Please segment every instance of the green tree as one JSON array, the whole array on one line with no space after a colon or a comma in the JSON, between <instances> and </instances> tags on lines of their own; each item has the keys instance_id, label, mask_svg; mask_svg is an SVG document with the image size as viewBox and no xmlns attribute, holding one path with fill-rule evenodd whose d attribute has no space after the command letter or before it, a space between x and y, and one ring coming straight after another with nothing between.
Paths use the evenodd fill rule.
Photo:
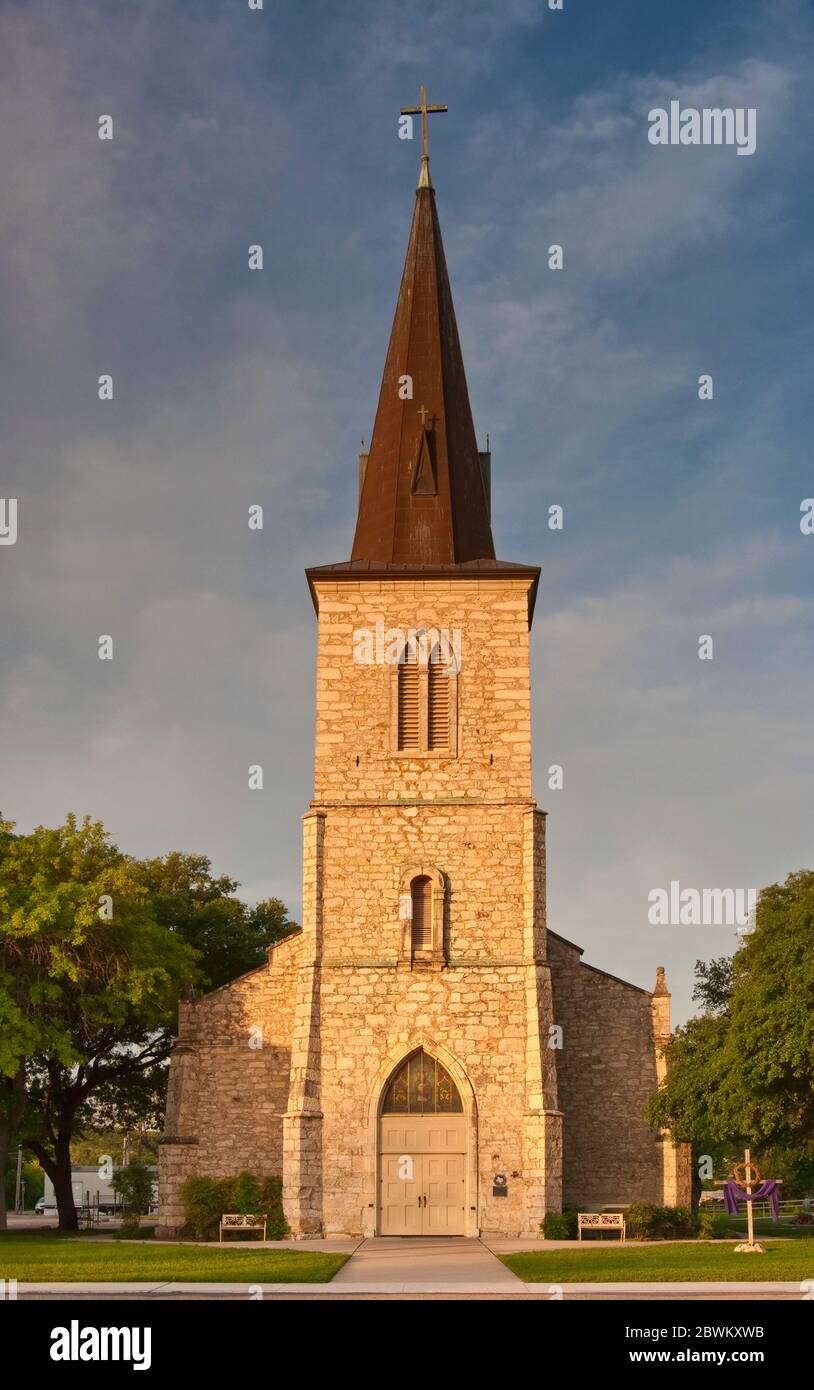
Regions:
<instances>
[{"instance_id":1,"label":"green tree","mask_svg":"<svg viewBox=\"0 0 814 1390\"><path fill-rule=\"evenodd\" d=\"M667 1052L668 1075L647 1109L652 1124L670 1128L677 1140L693 1141L698 1149L706 1143L751 1144L759 1153L776 1146L806 1153L814 1138L814 871L792 873L783 885L767 886L758 897L755 926L731 961L698 962L696 994L706 1011L676 1030Z\"/></svg>"},{"instance_id":2,"label":"green tree","mask_svg":"<svg viewBox=\"0 0 814 1390\"><path fill-rule=\"evenodd\" d=\"M225 875L212 876L210 859L203 856L173 852L161 857L134 862L135 871L149 895L155 920L178 936L201 954L201 982L204 989L216 988L265 963L267 947L299 928L288 916L286 907L278 898L270 898L250 907L236 896L238 882Z\"/></svg>"},{"instance_id":3,"label":"green tree","mask_svg":"<svg viewBox=\"0 0 814 1390\"><path fill-rule=\"evenodd\" d=\"M38 1163L32 1160L23 1161L21 1169L21 1177L24 1183L23 1198L26 1211L31 1211L39 1198L43 1195L44 1185L44 1175ZM8 1211L13 1209L16 1193L17 1167L17 1153L16 1149L8 1154L5 1173L5 1198Z\"/></svg>"},{"instance_id":4,"label":"green tree","mask_svg":"<svg viewBox=\"0 0 814 1390\"><path fill-rule=\"evenodd\" d=\"M132 1161L128 1166L117 1172L112 1179L112 1187L121 1200L125 1214L137 1222L139 1217L148 1211L153 1196L153 1175L145 1165Z\"/></svg>"},{"instance_id":5,"label":"green tree","mask_svg":"<svg viewBox=\"0 0 814 1390\"><path fill-rule=\"evenodd\" d=\"M14 835L12 822L0 821L0 1071L3 1081L0 1109L0 1163L4 1169L9 1146L16 1132L53 1182L61 1227L77 1227L71 1182L71 1139L105 1086L137 1087L137 1078L154 1071L169 1056L178 993L185 982L199 978L196 953L183 939L154 920L148 893L131 861L112 845L101 824L68 816L64 825L53 830L39 827L28 835ZM0 1221L5 1224L5 1203L1 1195Z\"/></svg>"}]
</instances>

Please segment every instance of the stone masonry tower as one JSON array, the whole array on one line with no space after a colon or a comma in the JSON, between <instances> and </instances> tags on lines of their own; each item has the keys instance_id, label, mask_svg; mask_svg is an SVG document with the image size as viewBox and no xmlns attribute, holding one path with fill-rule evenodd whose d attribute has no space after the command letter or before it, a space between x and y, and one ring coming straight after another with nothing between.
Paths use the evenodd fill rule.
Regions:
<instances>
[{"instance_id":1,"label":"stone masonry tower","mask_svg":"<svg viewBox=\"0 0 814 1390\"><path fill-rule=\"evenodd\" d=\"M424 158L369 454L360 458L360 502L352 559L307 571L318 620L315 796L305 820L305 903L284 1139L284 1205L294 1231L422 1234L537 1231L545 1210L560 1208L561 1128L553 1050L547 1047L553 1012L545 929L545 820L532 798L528 633L539 576L538 567L496 561L490 525L490 459L477 446L428 160Z\"/></svg>"}]
</instances>

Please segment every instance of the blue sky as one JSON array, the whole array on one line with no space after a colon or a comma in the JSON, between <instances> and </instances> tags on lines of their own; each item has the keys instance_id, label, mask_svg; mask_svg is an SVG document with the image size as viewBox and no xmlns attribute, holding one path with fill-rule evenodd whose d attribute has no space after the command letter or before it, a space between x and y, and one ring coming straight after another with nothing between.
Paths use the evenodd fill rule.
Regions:
<instances>
[{"instance_id":1,"label":"blue sky","mask_svg":"<svg viewBox=\"0 0 814 1390\"><path fill-rule=\"evenodd\" d=\"M809 430L812 365L812 7L808 2L571 0L556 14L537 0L331 3L271 0L256 14L240 0L147 0L142 4L0 2L0 142L5 189L0 219L0 408L4 422L0 495L20 498L20 540L1 549L0 807L23 828L87 810L134 854L196 849L239 878L248 897L278 894L299 908L300 816L311 796L314 626L303 566L347 558L352 537L358 440L369 438L412 207L418 145L397 140L397 108L415 100L420 82L451 111L431 121L432 164L477 430L492 440L495 542L500 556L544 566L533 637L536 794L549 813L550 923L602 967L649 987L665 963L677 1018L688 1013L694 961L732 950L729 929L650 927L646 893L676 878L688 886L758 887L812 863L813 540L799 533L799 502L814 493ZM758 151L649 146L646 113L677 98L686 106L756 106ZM263 794L246 790L246 767L267 768ZM264 504L265 532L248 533L246 508ZM114 634L115 662L97 661L98 634ZM246 247L264 245L263 274L246 271ZM96 400L99 373L114 374L115 401ZM715 662L697 660L699 634L715 636ZM114 115L114 141L95 138L99 114ZM547 247L564 245L565 271L547 269ZM564 791L546 789L550 763L565 767ZM697 378L712 373L716 399L698 401ZM551 503L565 507L564 531L546 528Z\"/></svg>"}]
</instances>

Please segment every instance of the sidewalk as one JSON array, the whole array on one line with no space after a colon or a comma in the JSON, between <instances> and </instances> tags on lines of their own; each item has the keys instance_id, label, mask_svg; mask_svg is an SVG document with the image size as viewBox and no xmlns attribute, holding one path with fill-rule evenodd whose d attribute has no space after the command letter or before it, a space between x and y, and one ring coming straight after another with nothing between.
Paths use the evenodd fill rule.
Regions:
<instances>
[{"instance_id":1,"label":"sidewalk","mask_svg":"<svg viewBox=\"0 0 814 1390\"><path fill-rule=\"evenodd\" d=\"M443 1292L453 1289L477 1288L483 1292L513 1292L522 1288L521 1282L479 1239L447 1237L438 1239L374 1237L364 1240L333 1280L331 1286L342 1291L349 1287L402 1291L408 1286L417 1286Z\"/></svg>"},{"instance_id":2,"label":"sidewalk","mask_svg":"<svg viewBox=\"0 0 814 1390\"><path fill-rule=\"evenodd\" d=\"M340 1281L339 1274L330 1284L143 1283L20 1283L17 1290L18 1299L89 1300L116 1300L229 1299L240 1301L263 1299L293 1300L398 1299L474 1299L556 1301L624 1300L701 1301L775 1300L801 1301L800 1283L684 1283L620 1284L581 1283L554 1285L543 1283L526 1284L510 1275L508 1283L478 1283L473 1280L443 1284L438 1280L391 1282Z\"/></svg>"}]
</instances>

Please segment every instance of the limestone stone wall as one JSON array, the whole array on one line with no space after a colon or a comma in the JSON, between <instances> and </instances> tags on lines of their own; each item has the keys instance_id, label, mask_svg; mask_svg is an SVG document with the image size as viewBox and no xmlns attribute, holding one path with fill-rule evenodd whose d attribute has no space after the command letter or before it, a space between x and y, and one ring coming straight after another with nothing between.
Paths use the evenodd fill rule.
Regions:
<instances>
[{"instance_id":1,"label":"limestone stone wall","mask_svg":"<svg viewBox=\"0 0 814 1390\"><path fill-rule=\"evenodd\" d=\"M382 1058L401 1058L422 1043L433 1053L442 1046L465 1074L474 1092L476 1112L471 1114L479 1192L469 1192L469 1205L478 1208L483 1229L525 1229L534 1205L527 1200L527 1179L536 1180L525 1172L524 1135L526 1096L524 1064L525 1018L522 966L431 970L343 968L339 965L324 969L322 983L322 1089L324 1173L324 1216L326 1232L372 1230L375 1217L378 1101L383 1087ZM495 1171L518 1172L509 1182L509 1198L492 1198L490 1180ZM498 1019L500 1036L494 1035Z\"/></svg>"},{"instance_id":2,"label":"limestone stone wall","mask_svg":"<svg viewBox=\"0 0 814 1390\"><path fill-rule=\"evenodd\" d=\"M563 1048L557 1052L558 1091L563 1117L564 1205L585 1207L645 1200L663 1202L662 1138L647 1125L642 1109L657 1085L657 1067L650 994L582 963L579 948L548 931L548 947L551 964L555 1022L563 1028Z\"/></svg>"},{"instance_id":3,"label":"limestone stone wall","mask_svg":"<svg viewBox=\"0 0 814 1390\"><path fill-rule=\"evenodd\" d=\"M318 581L315 585L319 606L317 679L315 804L360 799L390 801L405 797L432 799L442 796L494 800L531 795L531 740L528 641L528 579L476 580ZM391 752L391 698L392 664L360 664L354 660L354 632L375 631L379 619L387 632L433 627L461 633L461 666L459 678L457 756L415 757Z\"/></svg>"},{"instance_id":4,"label":"limestone stone wall","mask_svg":"<svg viewBox=\"0 0 814 1390\"><path fill-rule=\"evenodd\" d=\"M262 1176L282 1173L282 1126L288 1098L295 983L303 938L299 935L288 938L270 950L268 964L180 1009L178 1038L172 1061L165 1131L159 1150L159 1229L176 1231L183 1223L183 1209L178 1194L187 1175L232 1176L246 1168Z\"/></svg>"},{"instance_id":5,"label":"limestone stone wall","mask_svg":"<svg viewBox=\"0 0 814 1390\"><path fill-rule=\"evenodd\" d=\"M320 810L320 919L319 988L310 996L318 1017L318 1063L312 1062L311 1078L320 1118L318 1138L312 1123L307 1144L321 1153L322 1180L319 1210L309 1205L307 1223L331 1233L372 1233L377 1219L378 1109L386 1080L399 1061L419 1045L444 1058L460 1085L470 1119L471 1171L467 1201L470 1230L536 1231L547 1204L559 1202L559 1152L556 1142L546 1145L545 1089L538 998L549 986L544 970L538 983L532 949L543 942L544 820L529 801L409 806L338 804ZM443 960L420 963L402 959L399 896L403 866L418 862L438 866L447 884ZM509 1173L508 1197L492 1196L494 1173ZM301 1205L297 1192L290 1193L290 1210Z\"/></svg>"},{"instance_id":6,"label":"limestone stone wall","mask_svg":"<svg viewBox=\"0 0 814 1390\"><path fill-rule=\"evenodd\" d=\"M494 961L509 957L519 964L523 956L524 865L525 805L470 804L335 806L326 814L323 895L325 959L396 963L403 925L398 914L402 877L411 864L422 863L437 866L448 880L445 914L445 940L449 961L458 962L476 957Z\"/></svg>"},{"instance_id":7,"label":"limestone stone wall","mask_svg":"<svg viewBox=\"0 0 814 1390\"><path fill-rule=\"evenodd\" d=\"M319 1004L319 1087L322 1176L321 1220L328 1232L371 1232L376 1222L379 1099L389 1071L416 1045L442 1051L453 1072L460 1074L471 1121L470 1228L534 1231L547 1204L559 1202L558 1114L546 1115L546 1100L557 1087L544 1081L539 1006L549 982L534 958L545 951L544 822L530 798L531 766L527 580L317 581L319 616L317 683L315 809L323 819ZM355 662L354 645L363 629L374 634L380 621L388 638L419 628L446 629L460 645L455 755L413 756L393 751L393 664ZM443 960L430 966L403 960L399 899L406 869L418 863L437 868L445 884ZM494 1172L509 1174L507 1198L492 1197Z\"/></svg>"}]
</instances>

